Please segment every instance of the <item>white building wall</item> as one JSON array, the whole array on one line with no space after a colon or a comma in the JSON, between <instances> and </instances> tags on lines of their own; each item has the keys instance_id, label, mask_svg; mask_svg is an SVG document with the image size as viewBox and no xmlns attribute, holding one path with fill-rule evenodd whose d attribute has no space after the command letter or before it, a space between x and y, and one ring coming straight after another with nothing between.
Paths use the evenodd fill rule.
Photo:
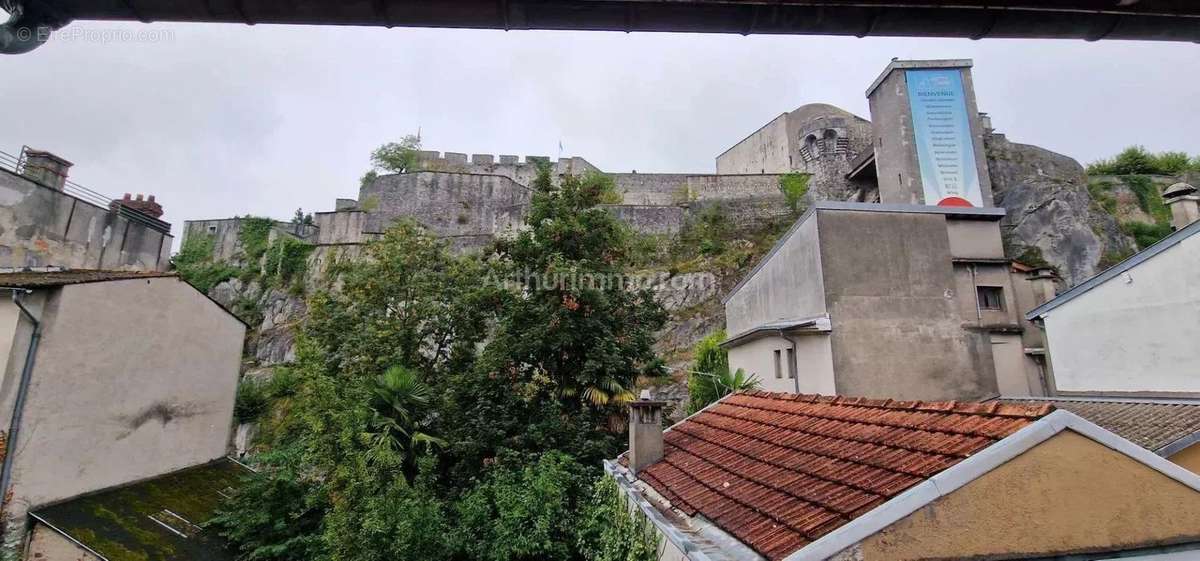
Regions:
<instances>
[{"instance_id":1,"label":"white building wall","mask_svg":"<svg viewBox=\"0 0 1200 561\"><path fill-rule=\"evenodd\" d=\"M25 406L19 442L14 450L13 497L5 514L19 518L29 508L200 464L224 456L228 446L245 326L182 280L168 277L90 283L63 287L41 312L44 331Z\"/></svg>"},{"instance_id":2,"label":"white building wall","mask_svg":"<svg viewBox=\"0 0 1200 561\"><path fill-rule=\"evenodd\" d=\"M1200 236L1191 236L1144 262L1047 312L1044 319L1055 387L1059 392L1130 392L1154 394L1200 394L1200 279Z\"/></svg>"},{"instance_id":3,"label":"white building wall","mask_svg":"<svg viewBox=\"0 0 1200 561\"><path fill-rule=\"evenodd\" d=\"M825 334L805 334L792 336L796 343L795 359L796 365L796 378L789 377L788 350L793 344L784 338L776 336L757 339L729 349L729 361L731 370L743 369L746 373L756 375L760 382L760 390L779 392L834 395L835 391L832 354L829 335ZM776 377L775 354L778 350L780 358L780 376Z\"/></svg>"}]
</instances>

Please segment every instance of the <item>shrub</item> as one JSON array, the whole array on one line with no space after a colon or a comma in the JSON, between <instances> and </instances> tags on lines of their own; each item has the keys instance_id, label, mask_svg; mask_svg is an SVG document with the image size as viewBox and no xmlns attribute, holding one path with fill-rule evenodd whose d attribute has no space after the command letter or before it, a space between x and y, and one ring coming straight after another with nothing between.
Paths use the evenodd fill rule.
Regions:
<instances>
[{"instance_id":1,"label":"shrub","mask_svg":"<svg viewBox=\"0 0 1200 561\"><path fill-rule=\"evenodd\" d=\"M182 279L206 294L217 284L238 275L239 269L231 265L223 263L214 263L212 259L216 240L210 235L205 234L188 236L177 255L172 260L172 264Z\"/></svg>"},{"instance_id":2,"label":"shrub","mask_svg":"<svg viewBox=\"0 0 1200 561\"><path fill-rule=\"evenodd\" d=\"M286 235L281 235L274 240L266 251L263 261L263 270L267 280L273 282L277 281L280 286L287 286L294 281L302 282L306 272L308 255L313 251L314 246Z\"/></svg>"},{"instance_id":3,"label":"shrub","mask_svg":"<svg viewBox=\"0 0 1200 561\"><path fill-rule=\"evenodd\" d=\"M1141 146L1131 146L1124 150L1114 158L1095 161L1087 166L1087 173L1095 175L1124 175L1145 174L1176 175L1189 171L1200 171L1200 156L1190 160L1186 153L1175 151L1171 151L1159 153L1151 153Z\"/></svg>"},{"instance_id":4,"label":"shrub","mask_svg":"<svg viewBox=\"0 0 1200 561\"><path fill-rule=\"evenodd\" d=\"M269 405L268 384L252 378L243 378L238 385L234 407L234 418L239 423L249 423L261 417L266 411Z\"/></svg>"},{"instance_id":5,"label":"shrub","mask_svg":"<svg viewBox=\"0 0 1200 561\"><path fill-rule=\"evenodd\" d=\"M1121 226L1124 232L1133 237L1139 250L1144 249L1156 243L1173 232L1173 228L1169 223L1165 224L1161 223L1152 225L1139 222L1130 221L1122 224Z\"/></svg>"},{"instance_id":6,"label":"shrub","mask_svg":"<svg viewBox=\"0 0 1200 561\"><path fill-rule=\"evenodd\" d=\"M242 218L238 236L245 262L251 267L256 268L259 260L268 247L269 234L274 225L274 221L270 218L247 216Z\"/></svg>"},{"instance_id":7,"label":"shrub","mask_svg":"<svg viewBox=\"0 0 1200 561\"><path fill-rule=\"evenodd\" d=\"M779 189L784 195L790 209L794 212L799 211L801 202L808 191L808 186L810 175L792 172L780 176L779 181Z\"/></svg>"},{"instance_id":8,"label":"shrub","mask_svg":"<svg viewBox=\"0 0 1200 561\"><path fill-rule=\"evenodd\" d=\"M660 539L655 529L639 510L631 507L612 477L603 476L593 484L591 498L582 509L577 534L577 551L588 561L657 561Z\"/></svg>"},{"instance_id":9,"label":"shrub","mask_svg":"<svg viewBox=\"0 0 1200 561\"><path fill-rule=\"evenodd\" d=\"M1148 214L1159 224L1168 223L1171 219L1171 214L1162 198L1160 190L1150 178L1140 175L1134 175L1126 178L1127 183L1136 196L1139 208Z\"/></svg>"}]
</instances>

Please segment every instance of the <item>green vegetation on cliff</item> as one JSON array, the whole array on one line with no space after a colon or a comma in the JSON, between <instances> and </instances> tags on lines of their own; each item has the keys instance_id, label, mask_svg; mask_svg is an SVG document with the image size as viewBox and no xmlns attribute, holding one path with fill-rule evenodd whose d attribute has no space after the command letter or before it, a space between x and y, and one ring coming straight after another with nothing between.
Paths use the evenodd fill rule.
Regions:
<instances>
[{"instance_id":1,"label":"green vegetation on cliff","mask_svg":"<svg viewBox=\"0 0 1200 561\"><path fill-rule=\"evenodd\" d=\"M481 255L456 256L413 222L401 222L368 247L366 258L339 265L340 291L314 293L309 299L309 316L298 339L297 364L276 374L287 381L269 385L270 408L259 416L264 425L260 472L227 503L213 524L247 560L381 561L397 559L514 561L525 560L649 561L655 558L656 539L643 520L631 519L618 491L601 476L601 461L623 451L625 408L638 376L661 370L651 345L666 316L647 290L628 290L618 279L631 265L633 235L602 207L605 186L598 178L567 177L556 188L544 168L536 181L527 228ZM243 401L250 417L258 397Z\"/></svg>"},{"instance_id":2,"label":"green vegetation on cliff","mask_svg":"<svg viewBox=\"0 0 1200 561\"><path fill-rule=\"evenodd\" d=\"M1189 171L1200 171L1200 155L1189 157L1185 152L1171 152L1151 153L1141 146L1130 146L1113 158L1097 160L1087 166L1087 174L1095 175L1176 175Z\"/></svg>"}]
</instances>

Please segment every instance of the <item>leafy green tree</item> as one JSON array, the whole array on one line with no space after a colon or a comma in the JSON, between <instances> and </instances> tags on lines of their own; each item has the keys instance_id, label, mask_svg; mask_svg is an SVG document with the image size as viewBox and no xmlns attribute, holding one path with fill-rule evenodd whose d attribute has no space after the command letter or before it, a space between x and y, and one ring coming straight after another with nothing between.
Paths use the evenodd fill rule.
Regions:
<instances>
[{"instance_id":1,"label":"leafy green tree","mask_svg":"<svg viewBox=\"0 0 1200 561\"><path fill-rule=\"evenodd\" d=\"M383 144L372 152L370 159L372 167L365 173L360 182L363 186L370 185L381 173L388 174L410 173L418 170L419 154L421 143L419 136L413 135L407 135L398 142L391 142Z\"/></svg>"},{"instance_id":2,"label":"leafy green tree","mask_svg":"<svg viewBox=\"0 0 1200 561\"><path fill-rule=\"evenodd\" d=\"M577 553L588 561L660 561L659 548L661 540L657 531L637 508L632 508L612 478L602 475L592 486L591 495L582 508L577 527Z\"/></svg>"},{"instance_id":3,"label":"leafy green tree","mask_svg":"<svg viewBox=\"0 0 1200 561\"><path fill-rule=\"evenodd\" d=\"M552 451L542 455L534 462L521 466L518 457L507 458L489 471L482 482L468 491L456 506L459 516L458 539L466 558L490 561L531 561L547 559L575 559L575 535L579 508L586 498L588 476L585 468L563 453Z\"/></svg>"},{"instance_id":4,"label":"leafy green tree","mask_svg":"<svg viewBox=\"0 0 1200 561\"><path fill-rule=\"evenodd\" d=\"M506 376L526 386L536 397L556 399L571 407L613 408L632 399L635 380L641 374L656 370L660 364L653 351L654 333L665 323L666 314L648 289L628 289L623 268L632 259L631 232L611 214L597 206L612 187L611 179L601 175L563 176L558 187L552 184L548 167L543 165L536 180L527 225L514 239L498 241L495 252L520 290L512 294L498 317L497 328L481 359L492 374Z\"/></svg>"}]
</instances>

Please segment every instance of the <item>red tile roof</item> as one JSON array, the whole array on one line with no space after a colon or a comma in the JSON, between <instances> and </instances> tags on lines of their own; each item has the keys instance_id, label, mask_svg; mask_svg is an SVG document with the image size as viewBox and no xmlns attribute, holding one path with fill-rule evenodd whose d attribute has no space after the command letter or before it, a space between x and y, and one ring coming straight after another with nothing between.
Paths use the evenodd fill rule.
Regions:
<instances>
[{"instance_id":1,"label":"red tile roof","mask_svg":"<svg viewBox=\"0 0 1200 561\"><path fill-rule=\"evenodd\" d=\"M997 442L1054 410L1054 406L1006 403L922 402L755 392L735 394L678 424L664 434L664 459L642 470L637 476L688 516L700 514L770 560L777 561L920 482Z\"/></svg>"}]
</instances>

